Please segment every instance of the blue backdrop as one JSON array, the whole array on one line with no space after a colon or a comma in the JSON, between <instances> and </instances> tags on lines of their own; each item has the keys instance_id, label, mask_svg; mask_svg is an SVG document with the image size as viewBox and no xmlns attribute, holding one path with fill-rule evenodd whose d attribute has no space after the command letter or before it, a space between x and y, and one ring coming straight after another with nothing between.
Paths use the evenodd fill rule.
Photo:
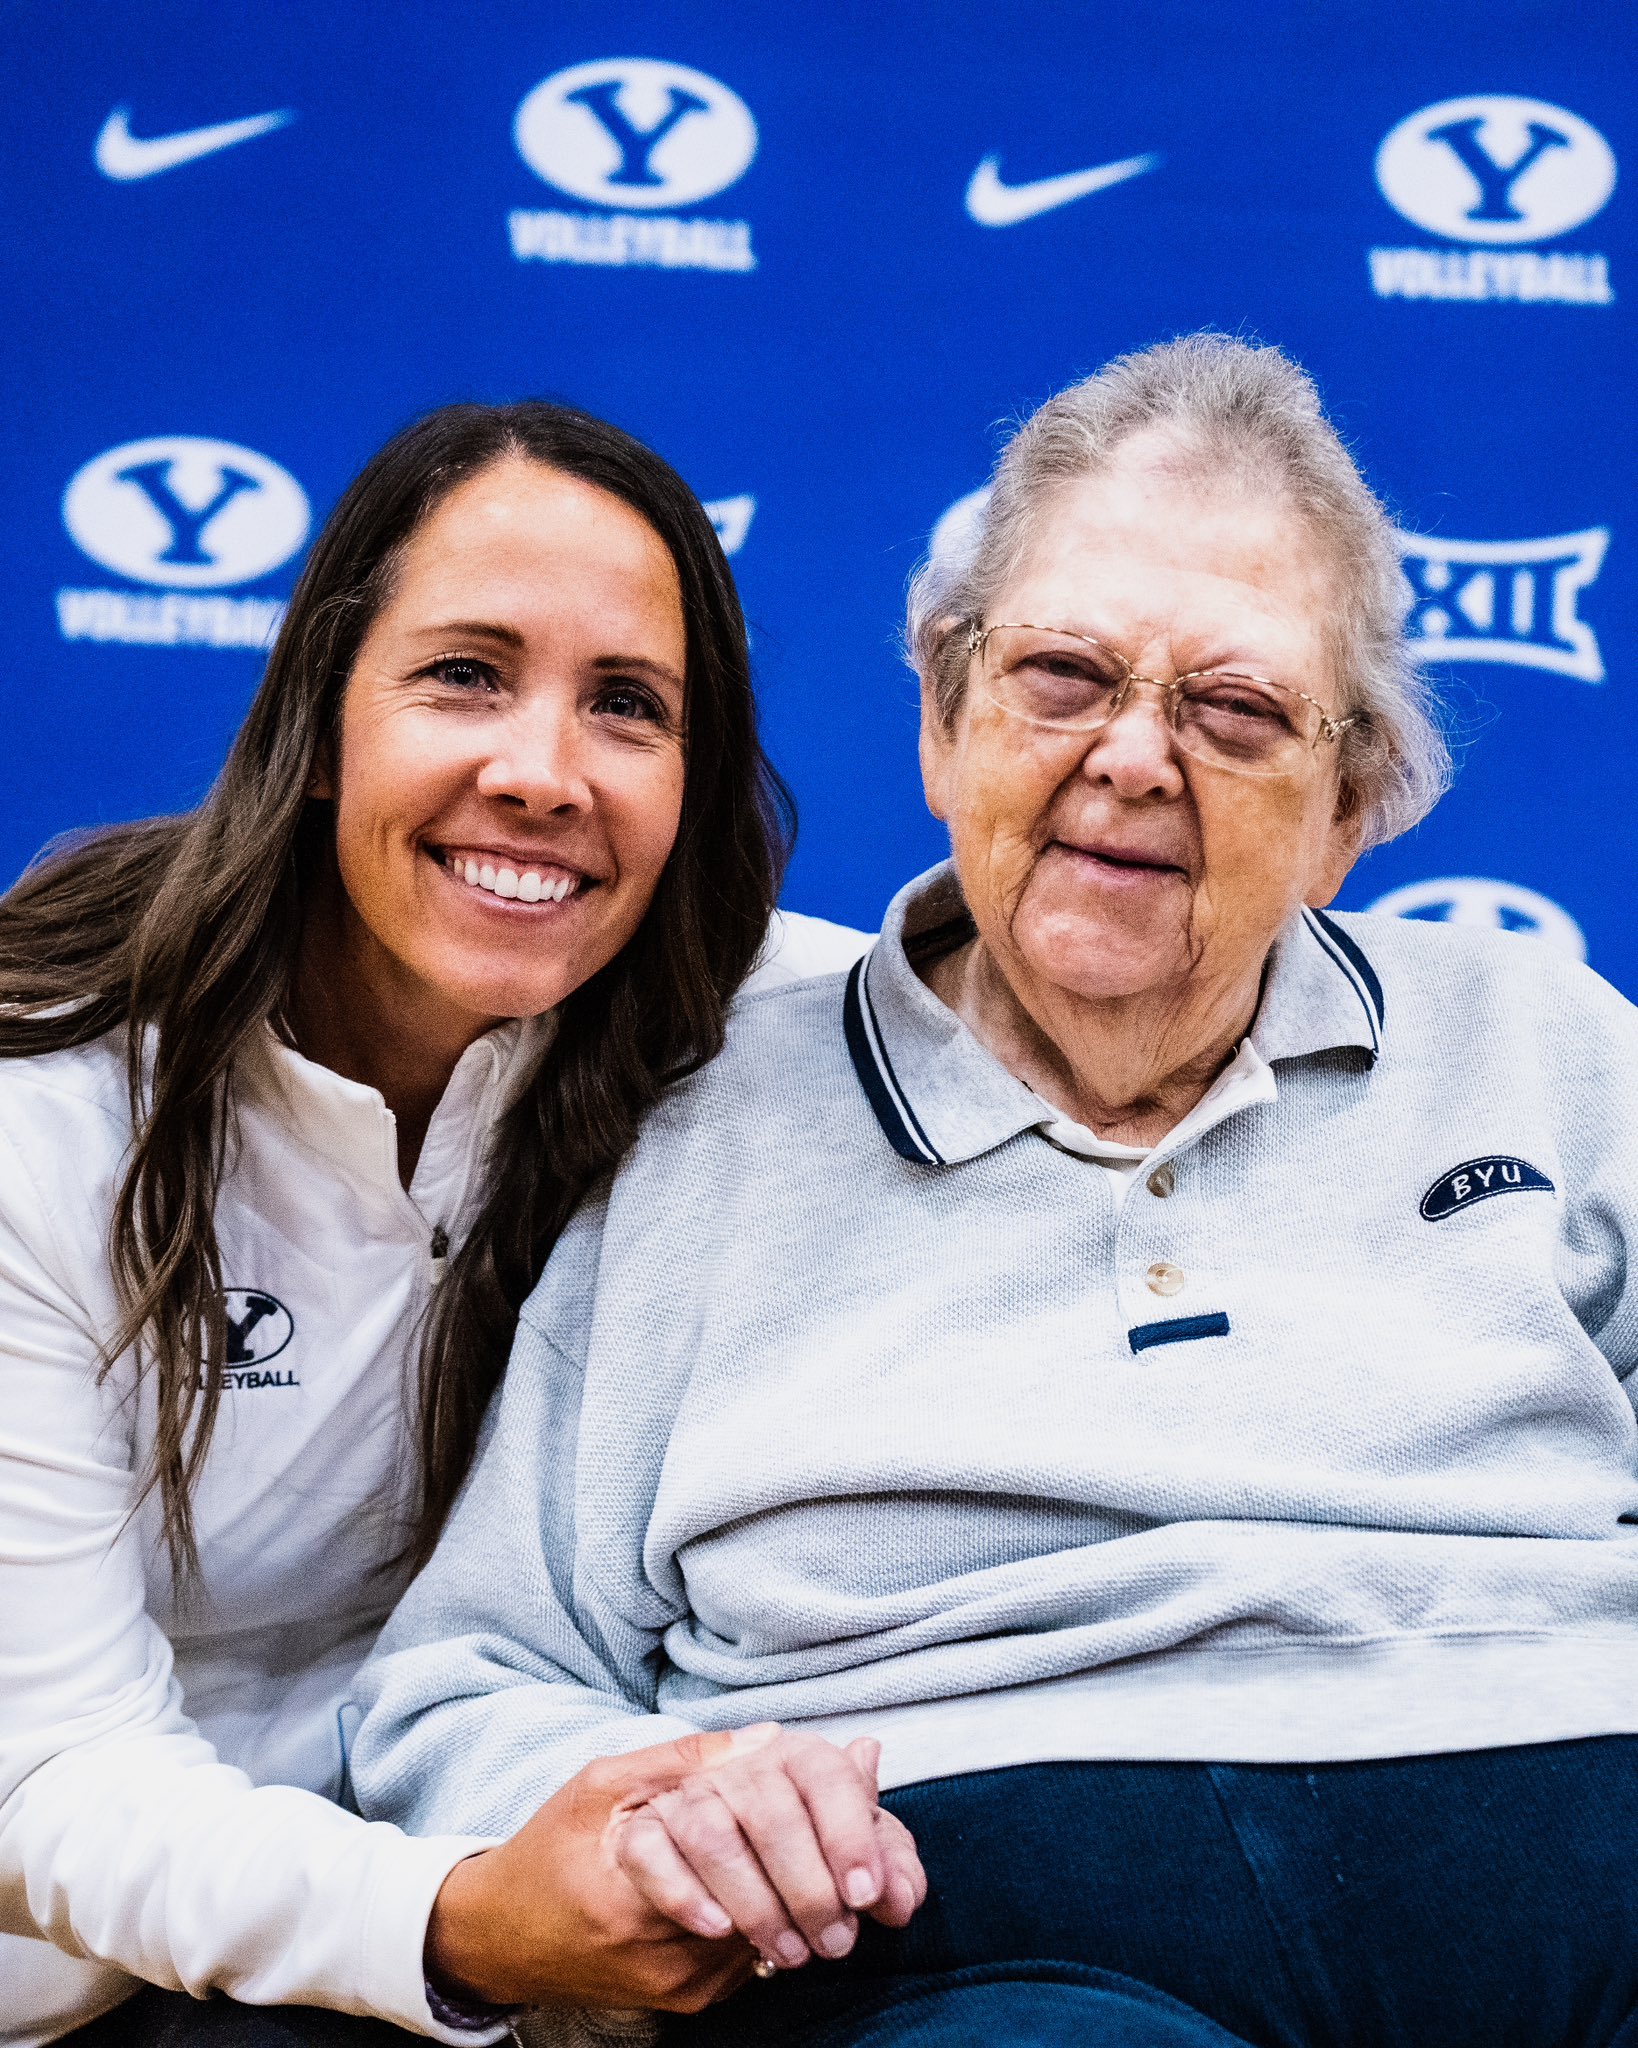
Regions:
<instances>
[{"instance_id":1,"label":"blue backdrop","mask_svg":"<svg viewBox=\"0 0 1638 2048\"><path fill-rule=\"evenodd\" d=\"M786 896L793 907L872 924L894 886L941 851L914 774L914 692L894 645L905 579L939 517L983 479L1002 423L1117 351L1208 322L1280 342L1308 364L1404 529L1419 631L1443 657L1462 761L1456 788L1424 828L1364 863L1342 900L1540 929L1638 996L1632 806L1636 422L1630 379L1634 201L1616 171L1632 147L1638 12L1627 4L1444 6L1416 0L1036 5L829 0L820 6L281 0L280 6L12 4L6 15L10 219L1 243L9 358L0 729L7 745L0 864L7 877L60 829L190 803L204 790L247 700L306 536L371 449L419 410L454 397L563 396L615 419L663 450L714 508L751 616L769 744L800 798L803 836Z\"/></svg>"}]
</instances>

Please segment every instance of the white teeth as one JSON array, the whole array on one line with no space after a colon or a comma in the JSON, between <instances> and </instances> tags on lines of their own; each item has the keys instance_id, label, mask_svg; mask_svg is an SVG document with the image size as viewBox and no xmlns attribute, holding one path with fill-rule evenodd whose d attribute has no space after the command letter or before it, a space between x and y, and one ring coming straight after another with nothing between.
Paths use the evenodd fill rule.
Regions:
<instances>
[{"instance_id":1,"label":"white teeth","mask_svg":"<svg viewBox=\"0 0 1638 2048\"><path fill-rule=\"evenodd\" d=\"M519 872L509 867L496 867L489 862L481 863L471 857L447 856L446 861L451 873L468 884L503 899L527 902L561 902L574 893L577 885L574 877L566 876L553 880L542 877L539 872L531 869Z\"/></svg>"}]
</instances>

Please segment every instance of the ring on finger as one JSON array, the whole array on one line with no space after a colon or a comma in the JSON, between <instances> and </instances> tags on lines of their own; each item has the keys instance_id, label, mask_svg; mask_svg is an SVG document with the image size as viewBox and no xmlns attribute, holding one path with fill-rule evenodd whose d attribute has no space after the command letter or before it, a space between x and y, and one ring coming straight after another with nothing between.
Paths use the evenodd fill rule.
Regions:
<instances>
[{"instance_id":1,"label":"ring on finger","mask_svg":"<svg viewBox=\"0 0 1638 2048\"><path fill-rule=\"evenodd\" d=\"M758 1956L752 1966L754 1976L765 1981L775 1976L779 1967L776 1961L767 1956Z\"/></svg>"}]
</instances>

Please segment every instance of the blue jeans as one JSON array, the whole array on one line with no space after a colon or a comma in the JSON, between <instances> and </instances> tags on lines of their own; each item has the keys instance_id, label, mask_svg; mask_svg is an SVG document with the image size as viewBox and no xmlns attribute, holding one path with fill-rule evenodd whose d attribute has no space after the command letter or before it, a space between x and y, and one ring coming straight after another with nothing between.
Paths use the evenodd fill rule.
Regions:
<instances>
[{"instance_id":1,"label":"blue jeans","mask_svg":"<svg viewBox=\"0 0 1638 2048\"><path fill-rule=\"evenodd\" d=\"M1234 2048L1638 2048L1638 1738L1612 1737L1464 1754L1316 1766L1088 1763L1045 1764L926 1782L886 1798L915 1835L930 1878L930 1899L909 1929L896 1933L867 1922L853 1956L749 1985L712 2013L666 2023L669 2048Z\"/></svg>"}]
</instances>

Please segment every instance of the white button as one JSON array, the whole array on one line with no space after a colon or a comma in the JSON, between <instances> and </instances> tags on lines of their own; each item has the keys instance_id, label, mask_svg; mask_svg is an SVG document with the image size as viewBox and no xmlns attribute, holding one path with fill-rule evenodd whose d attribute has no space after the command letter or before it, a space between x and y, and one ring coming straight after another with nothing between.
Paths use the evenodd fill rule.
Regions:
<instances>
[{"instance_id":1,"label":"white button","mask_svg":"<svg viewBox=\"0 0 1638 2048\"><path fill-rule=\"evenodd\" d=\"M1177 1294L1185 1284L1184 1270L1174 1264L1162 1261L1151 1265L1147 1272L1146 1279L1150 1291L1160 1296L1171 1296Z\"/></svg>"},{"instance_id":2,"label":"white button","mask_svg":"<svg viewBox=\"0 0 1638 2048\"><path fill-rule=\"evenodd\" d=\"M1149 1193L1158 1198L1165 1198L1171 1196L1175 1186L1175 1173L1171 1163L1163 1163L1150 1174L1146 1183Z\"/></svg>"}]
</instances>

